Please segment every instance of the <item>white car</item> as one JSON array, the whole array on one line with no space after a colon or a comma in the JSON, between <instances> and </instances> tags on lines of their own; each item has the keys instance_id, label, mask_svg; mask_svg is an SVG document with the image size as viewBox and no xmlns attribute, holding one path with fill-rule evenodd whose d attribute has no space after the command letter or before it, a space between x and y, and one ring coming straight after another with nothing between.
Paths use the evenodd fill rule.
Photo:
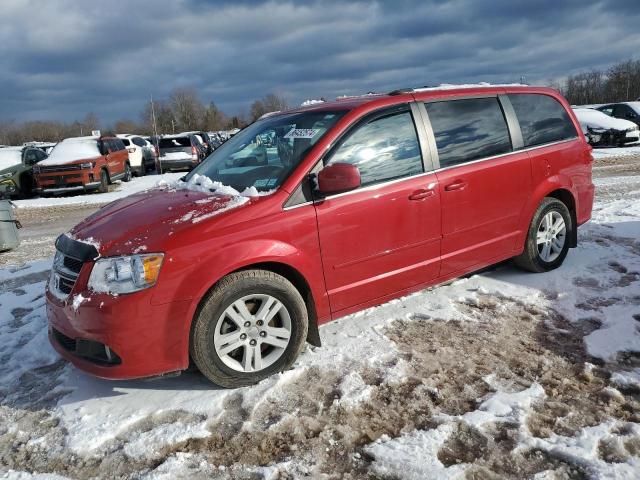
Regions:
<instances>
[{"instance_id":1,"label":"white car","mask_svg":"<svg viewBox=\"0 0 640 480\"><path fill-rule=\"evenodd\" d=\"M590 108L576 107L573 110L581 125L584 134L590 144L595 147L602 147L613 146L617 147L637 143L640 139L640 129L635 123L627 120L611 117L601 111Z\"/></svg>"},{"instance_id":2,"label":"white car","mask_svg":"<svg viewBox=\"0 0 640 480\"><path fill-rule=\"evenodd\" d=\"M137 176L141 176L155 169L155 150L152 144L140 136L138 135L124 134L115 135L122 140L129 154L129 161L133 174Z\"/></svg>"}]
</instances>

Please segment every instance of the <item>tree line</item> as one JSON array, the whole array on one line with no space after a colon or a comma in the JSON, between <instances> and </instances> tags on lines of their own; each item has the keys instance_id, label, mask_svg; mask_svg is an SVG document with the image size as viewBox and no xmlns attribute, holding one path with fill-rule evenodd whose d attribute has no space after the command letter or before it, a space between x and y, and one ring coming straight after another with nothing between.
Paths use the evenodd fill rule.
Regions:
<instances>
[{"instance_id":1,"label":"tree line","mask_svg":"<svg viewBox=\"0 0 640 480\"><path fill-rule=\"evenodd\" d=\"M627 60L615 64L607 69L594 69L569 76L564 84L551 85L560 90L571 104L576 105L597 104L630 101L634 101L640 98L640 60Z\"/></svg>"},{"instance_id":2,"label":"tree line","mask_svg":"<svg viewBox=\"0 0 640 480\"><path fill-rule=\"evenodd\" d=\"M166 99L149 101L139 115L139 120L124 118L109 125L102 124L97 114L93 112L88 113L83 119L71 122L51 121L28 121L24 122L0 121L0 145L20 145L28 141L57 142L65 138L90 135L93 130L99 130L103 133L134 133L146 135L178 133L184 131L217 131L243 127L259 118L266 113L288 108L288 103L285 97L271 93L253 102L248 113L229 115L219 109L213 101L207 103L203 102L196 88L174 88Z\"/></svg>"}]
</instances>

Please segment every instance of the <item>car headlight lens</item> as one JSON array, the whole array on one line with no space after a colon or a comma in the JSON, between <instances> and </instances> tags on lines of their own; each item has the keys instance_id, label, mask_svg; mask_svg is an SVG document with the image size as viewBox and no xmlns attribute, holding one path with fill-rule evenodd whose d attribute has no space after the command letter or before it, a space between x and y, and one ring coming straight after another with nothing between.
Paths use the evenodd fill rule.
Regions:
<instances>
[{"instance_id":1,"label":"car headlight lens","mask_svg":"<svg viewBox=\"0 0 640 480\"><path fill-rule=\"evenodd\" d=\"M93 169L95 164L91 162L86 162L88 163L83 163L79 166L83 169Z\"/></svg>"},{"instance_id":2,"label":"car headlight lens","mask_svg":"<svg viewBox=\"0 0 640 480\"><path fill-rule=\"evenodd\" d=\"M134 292L151 287L157 282L163 260L163 253L125 256L99 259L94 265L89 279L88 286L93 292L100 293L121 294Z\"/></svg>"}]
</instances>

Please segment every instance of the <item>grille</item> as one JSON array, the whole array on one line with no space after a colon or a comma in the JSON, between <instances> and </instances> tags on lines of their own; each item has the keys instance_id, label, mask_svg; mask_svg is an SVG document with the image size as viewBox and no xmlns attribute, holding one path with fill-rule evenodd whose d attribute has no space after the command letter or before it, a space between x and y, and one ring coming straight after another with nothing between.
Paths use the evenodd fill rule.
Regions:
<instances>
[{"instance_id":1,"label":"grille","mask_svg":"<svg viewBox=\"0 0 640 480\"><path fill-rule=\"evenodd\" d=\"M53 334L57 342L64 348L69 351L76 351L76 340L72 339L73 338L68 337L59 331L54 328L52 328Z\"/></svg>"},{"instance_id":2,"label":"grille","mask_svg":"<svg viewBox=\"0 0 640 480\"><path fill-rule=\"evenodd\" d=\"M77 274L79 274L83 264L83 262L81 261L68 256L65 256L63 262L64 266L71 271Z\"/></svg>"},{"instance_id":3,"label":"grille","mask_svg":"<svg viewBox=\"0 0 640 480\"><path fill-rule=\"evenodd\" d=\"M70 164L66 165L44 166L39 166L39 171L42 173L54 172L74 170L79 170L82 168L80 164Z\"/></svg>"},{"instance_id":4,"label":"grille","mask_svg":"<svg viewBox=\"0 0 640 480\"><path fill-rule=\"evenodd\" d=\"M66 255L57 250L56 253L51 274L50 289L54 295L61 299L65 299L72 291L84 262Z\"/></svg>"}]
</instances>

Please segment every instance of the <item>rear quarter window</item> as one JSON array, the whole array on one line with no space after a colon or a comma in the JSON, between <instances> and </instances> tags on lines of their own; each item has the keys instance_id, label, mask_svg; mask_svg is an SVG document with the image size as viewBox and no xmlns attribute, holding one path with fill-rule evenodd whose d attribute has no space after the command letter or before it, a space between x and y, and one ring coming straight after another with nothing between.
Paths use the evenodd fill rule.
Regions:
<instances>
[{"instance_id":1,"label":"rear quarter window","mask_svg":"<svg viewBox=\"0 0 640 480\"><path fill-rule=\"evenodd\" d=\"M509 94L508 96L519 122L525 147L534 146L577 137L576 129L564 107L553 97L541 94Z\"/></svg>"}]
</instances>

